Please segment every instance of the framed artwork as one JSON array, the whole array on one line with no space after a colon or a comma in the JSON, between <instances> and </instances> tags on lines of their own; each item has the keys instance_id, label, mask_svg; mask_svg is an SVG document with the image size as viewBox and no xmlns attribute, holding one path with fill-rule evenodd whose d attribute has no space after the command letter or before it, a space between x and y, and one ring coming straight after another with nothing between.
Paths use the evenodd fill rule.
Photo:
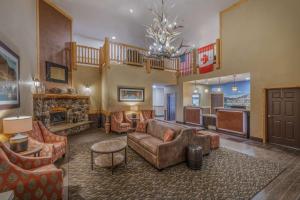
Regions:
<instances>
[{"instance_id":1,"label":"framed artwork","mask_svg":"<svg viewBox=\"0 0 300 200\"><path fill-rule=\"evenodd\" d=\"M50 62L46 62L46 81L59 83L63 83L67 84L68 82L68 70L67 66L65 66L57 64Z\"/></svg>"},{"instance_id":2,"label":"framed artwork","mask_svg":"<svg viewBox=\"0 0 300 200\"><path fill-rule=\"evenodd\" d=\"M0 40L0 110L20 107L20 93L19 89L20 71L20 59L18 55L9 48L2 42Z\"/></svg>"},{"instance_id":3,"label":"framed artwork","mask_svg":"<svg viewBox=\"0 0 300 200\"><path fill-rule=\"evenodd\" d=\"M144 88L134 88L118 87L118 98L119 102L144 102Z\"/></svg>"}]
</instances>

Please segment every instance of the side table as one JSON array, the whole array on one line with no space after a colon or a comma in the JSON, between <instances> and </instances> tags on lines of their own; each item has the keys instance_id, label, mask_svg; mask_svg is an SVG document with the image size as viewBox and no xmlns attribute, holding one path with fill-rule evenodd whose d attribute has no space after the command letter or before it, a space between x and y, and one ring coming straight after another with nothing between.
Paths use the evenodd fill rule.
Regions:
<instances>
[{"instance_id":1,"label":"side table","mask_svg":"<svg viewBox=\"0 0 300 200\"><path fill-rule=\"evenodd\" d=\"M30 147L29 146L27 150L23 152L22 152L17 153L23 156L30 156L39 157L40 155L41 149L42 151L42 147L41 145L37 145L39 146Z\"/></svg>"}]
</instances>

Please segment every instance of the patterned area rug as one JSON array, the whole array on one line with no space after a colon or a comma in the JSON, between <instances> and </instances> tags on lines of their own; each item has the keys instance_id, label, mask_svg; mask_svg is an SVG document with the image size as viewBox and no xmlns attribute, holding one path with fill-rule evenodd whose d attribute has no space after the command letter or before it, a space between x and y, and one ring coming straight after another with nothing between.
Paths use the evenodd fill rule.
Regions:
<instances>
[{"instance_id":1,"label":"patterned area rug","mask_svg":"<svg viewBox=\"0 0 300 200\"><path fill-rule=\"evenodd\" d=\"M259 159L243 154L223 148L214 151L208 156L204 158L202 169L197 171L191 170L184 163L159 171L153 167L141 157L129 148L128 151L128 164L126 169L124 165L116 168L114 174L108 169L97 167L96 166L92 172L90 162L90 144L70 145L70 153L68 169L69 177L69 199L74 199L78 200L83 199L158 199L213 199L249 199L262 189L285 169L279 164Z\"/></svg>"}]
</instances>

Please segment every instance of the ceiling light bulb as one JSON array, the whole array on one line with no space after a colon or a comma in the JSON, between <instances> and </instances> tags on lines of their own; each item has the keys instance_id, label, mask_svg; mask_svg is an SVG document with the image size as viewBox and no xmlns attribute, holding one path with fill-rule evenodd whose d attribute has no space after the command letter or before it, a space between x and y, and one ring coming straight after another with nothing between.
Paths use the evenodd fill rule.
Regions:
<instances>
[{"instance_id":1,"label":"ceiling light bulb","mask_svg":"<svg viewBox=\"0 0 300 200\"><path fill-rule=\"evenodd\" d=\"M168 27L171 28L172 28L172 24L169 24Z\"/></svg>"},{"instance_id":2,"label":"ceiling light bulb","mask_svg":"<svg viewBox=\"0 0 300 200\"><path fill-rule=\"evenodd\" d=\"M112 40L116 40L116 36L112 36Z\"/></svg>"},{"instance_id":3,"label":"ceiling light bulb","mask_svg":"<svg viewBox=\"0 0 300 200\"><path fill-rule=\"evenodd\" d=\"M210 91L207 89L205 89L204 92L207 93Z\"/></svg>"},{"instance_id":4,"label":"ceiling light bulb","mask_svg":"<svg viewBox=\"0 0 300 200\"><path fill-rule=\"evenodd\" d=\"M131 12L129 13L133 13L133 9L128 10Z\"/></svg>"},{"instance_id":5,"label":"ceiling light bulb","mask_svg":"<svg viewBox=\"0 0 300 200\"><path fill-rule=\"evenodd\" d=\"M178 25L176 24L178 23L174 22L174 26Z\"/></svg>"},{"instance_id":6,"label":"ceiling light bulb","mask_svg":"<svg viewBox=\"0 0 300 200\"><path fill-rule=\"evenodd\" d=\"M196 89L195 88L194 93L198 93L198 90Z\"/></svg>"}]
</instances>

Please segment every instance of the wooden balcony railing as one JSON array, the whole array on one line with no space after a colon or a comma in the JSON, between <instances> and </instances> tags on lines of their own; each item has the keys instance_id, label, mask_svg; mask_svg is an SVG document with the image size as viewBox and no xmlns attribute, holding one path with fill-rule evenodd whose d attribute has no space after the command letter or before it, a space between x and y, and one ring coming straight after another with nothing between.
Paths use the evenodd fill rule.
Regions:
<instances>
[{"instance_id":1,"label":"wooden balcony railing","mask_svg":"<svg viewBox=\"0 0 300 200\"><path fill-rule=\"evenodd\" d=\"M81 64L98 65L99 65L100 55L100 49L90 47L81 45L77 45L77 51L76 56L77 54L77 63Z\"/></svg>"}]
</instances>

